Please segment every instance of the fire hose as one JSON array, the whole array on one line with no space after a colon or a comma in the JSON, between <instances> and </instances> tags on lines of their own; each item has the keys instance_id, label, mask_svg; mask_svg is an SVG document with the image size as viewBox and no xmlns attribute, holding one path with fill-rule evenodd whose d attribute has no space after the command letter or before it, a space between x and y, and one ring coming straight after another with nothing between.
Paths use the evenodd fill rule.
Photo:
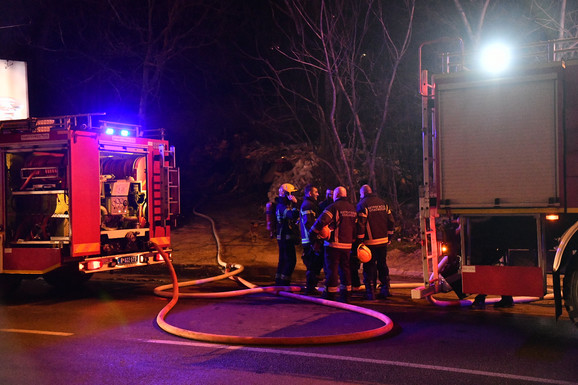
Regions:
<instances>
[{"instance_id":1,"label":"fire hose","mask_svg":"<svg viewBox=\"0 0 578 385\"><path fill-rule=\"evenodd\" d=\"M223 274L208 278L184 282L179 282L173 265L167 253L156 243L152 243L153 247L162 255L170 271L172 283L155 288L154 294L171 299L157 315L156 320L159 327L168 333L184 338L207 342L246 345L315 345L348 342L370 339L385 335L393 329L393 321L382 313L358 306L306 296L294 293L302 288L298 286L274 286L260 287L245 280L238 276L245 268L240 264L228 264L221 259L221 245L213 218L193 210L195 214L210 221L217 248L217 264L226 271ZM295 337L276 337L240 336L205 333L186 329L175 326L166 321L167 315L176 305L180 298L222 298L233 297L258 293L267 293L298 300L354 312L378 319L384 324L380 327L368 330L334 335L305 336ZM179 288L189 286L198 285L223 279L232 279L246 286L247 289L223 292L203 293L180 293ZM172 287L172 293L164 292Z\"/></svg>"},{"instance_id":2,"label":"fire hose","mask_svg":"<svg viewBox=\"0 0 578 385\"><path fill-rule=\"evenodd\" d=\"M157 315L156 321L160 328L169 333L184 338L207 342L246 345L317 345L365 340L382 336L390 332L393 327L393 321L385 315L376 311L358 306L306 296L294 293L302 289L298 286L271 286L261 287L243 279L239 275L244 269L243 265L226 263L221 258L221 245L213 218L193 210L195 214L206 219L211 223L212 231L217 247L217 264L226 272L217 276L185 282L179 282L173 265L165 251L156 244L152 243L154 248L162 255L170 271L172 283L155 288L154 293L159 296L171 299ZM227 298L253 294L266 293L354 312L378 319L384 324L380 327L370 330L334 335L329 335L294 337L274 337L242 336L215 334L199 332L182 328L172 325L166 321L167 315L176 305L180 298ZM199 293L180 293L179 288L204 284L225 279L232 279L247 287L247 289L221 292ZM428 295L427 299L434 305L445 307L467 307L472 305L472 300L443 300L437 299L432 295ZM514 303L523 303L554 298L551 293L542 298L532 297L514 297ZM420 283L392 283L391 288L415 288ZM497 302L499 298L487 298L487 303ZM439 268L443 266L444 261L442 259ZM172 287L172 293L165 292Z\"/></svg>"}]
</instances>

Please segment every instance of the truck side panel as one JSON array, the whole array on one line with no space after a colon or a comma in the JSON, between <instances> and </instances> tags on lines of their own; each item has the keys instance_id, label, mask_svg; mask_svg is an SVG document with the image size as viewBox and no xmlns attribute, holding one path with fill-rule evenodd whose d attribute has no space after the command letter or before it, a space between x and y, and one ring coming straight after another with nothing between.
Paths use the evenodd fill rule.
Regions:
<instances>
[{"instance_id":1,"label":"truck side panel","mask_svg":"<svg viewBox=\"0 0 578 385\"><path fill-rule=\"evenodd\" d=\"M498 79L480 80L469 74L437 79L436 85L437 141L437 175L440 203L441 207L470 209L497 208L546 208L560 203L561 192L560 184L562 159L561 152L561 98L560 67L542 69L539 73L519 75Z\"/></svg>"},{"instance_id":2,"label":"truck side panel","mask_svg":"<svg viewBox=\"0 0 578 385\"><path fill-rule=\"evenodd\" d=\"M4 263L3 270L9 273L28 274L42 274L50 271L60 266L61 264L61 250L58 248L6 248L4 254Z\"/></svg>"},{"instance_id":3,"label":"truck side panel","mask_svg":"<svg viewBox=\"0 0 578 385\"><path fill-rule=\"evenodd\" d=\"M578 107L578 76L578 62L574 61L566 64L565 75L565 98L566 102L565 115L565 161L566 183L565 188L567 199L567 207L570 212L578 212Z\"/></svg>"}]
</instances>

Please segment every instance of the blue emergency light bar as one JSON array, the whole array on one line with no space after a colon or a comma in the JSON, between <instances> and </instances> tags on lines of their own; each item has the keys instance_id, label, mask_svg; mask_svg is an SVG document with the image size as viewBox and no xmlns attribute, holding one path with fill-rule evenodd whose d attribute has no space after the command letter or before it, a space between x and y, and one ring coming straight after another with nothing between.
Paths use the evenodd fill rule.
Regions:
<instances>
[{"instance_id":1,"label":"blue emergency light bar","mask_svg":"<svg viewBox=\"0 0 578 385\"><path fill-rule=\"evenodd\" d=\"M101 128L106 135L119 135L124 137L128 137L132 136L137 137L141 134L139 132L140 126L120 123L102 122Z\"/></svg>"}]
</instances>

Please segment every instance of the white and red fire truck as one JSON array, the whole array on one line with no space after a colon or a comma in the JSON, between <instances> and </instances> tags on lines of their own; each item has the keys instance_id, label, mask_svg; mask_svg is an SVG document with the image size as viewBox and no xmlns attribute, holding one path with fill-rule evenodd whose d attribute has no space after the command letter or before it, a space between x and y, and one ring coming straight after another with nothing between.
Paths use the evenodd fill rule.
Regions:
<instances>
[{"instance_id":1,"label":"white and red fire truck","mask_svg":"<svg viewBox=\"0 0 578 385\"><path fill-rule=\"evenodd\" d=\"M421 298L453 288L461 299L470 294L525 296L543 298L548 292L551 276L557 317L561 314L563 302L573 323L578 323L578 147L578 64L574 40L550 41L516 49L509 56L503 52L501 58L510 60L510 66L500 72L483 70L476 63L481 53L466 53L460 40L442 39L425 43L420 48L420 92L422 99L423 149L423 168L424 178L420 199L420 211L424 272L424 286L412 291L413 298ZM454 46L456 53L438 55L445 47ZM433 56L442 58L441 63L430 60ZM449 251L442 250L442 246L449 246Z\"/></svg>"},{"instance_id":2,"label":"white and red fire truck","mask_svg":"<svg viewBox=\"0 0 578 385\"><path fill-rule=\"evenodd\" d=\"M0 272L0 288L5 292L15 287L22 278L43 276L50 284L65 287L75 285L88 279L92 273L141 266L163 262L163 258L149 246L152 241L170 253L170 229L180 211L179 184L179 171L175 163L175 153L166 140L146 137L140 126L104 121L104 114L86 114L37 119L9 120L0 122Z\"/></svg>"}]
</instances>

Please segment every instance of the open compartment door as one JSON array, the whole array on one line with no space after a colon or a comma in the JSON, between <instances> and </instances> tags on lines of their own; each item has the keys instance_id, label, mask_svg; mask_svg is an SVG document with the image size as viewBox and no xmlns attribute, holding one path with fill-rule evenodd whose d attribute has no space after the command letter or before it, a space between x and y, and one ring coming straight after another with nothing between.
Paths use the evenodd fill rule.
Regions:
<instances>
[{"instance_id":1,"label":"open compartment door","mask_svg":"<svg viewBox=\"0 0 578 385\"><path fill-rule=\"evenodd\" d=\"M99 182L100 168L98 142L98 136L93 132L71 131L70 152L70 184L69 188L70 196L71 246L71 255L74 257L100 254L100 186Z\"/></svg>"}]
</instances>

